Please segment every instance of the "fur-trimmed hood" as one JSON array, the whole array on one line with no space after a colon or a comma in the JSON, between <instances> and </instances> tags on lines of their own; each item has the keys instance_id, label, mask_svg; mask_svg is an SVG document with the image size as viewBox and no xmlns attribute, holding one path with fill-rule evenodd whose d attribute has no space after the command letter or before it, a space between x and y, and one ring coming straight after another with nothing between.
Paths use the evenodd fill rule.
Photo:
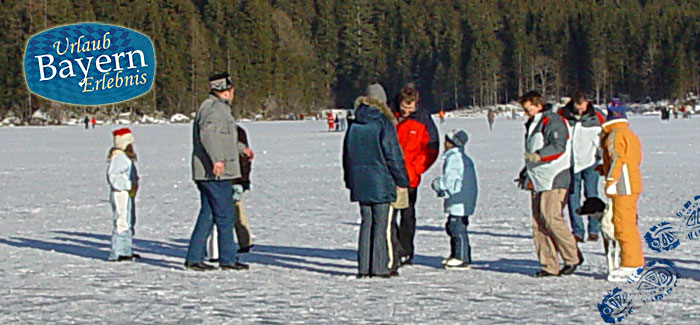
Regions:
<instances>
[{"instance_id":1,"label":"fur-trimmed hood","mask_svg":"<svg viewBox=\"0 0 700 325\"><path fill-rule=\"evenodd\" d=\"M361 123L365 123L373 117L373 112L377 112L385 117L395 125L398 123L398 122L391 109L383 102L379 100L366 96L361 96L356 99L354 106L355 110L355 121Z\"/></svg>"}]
</instances>

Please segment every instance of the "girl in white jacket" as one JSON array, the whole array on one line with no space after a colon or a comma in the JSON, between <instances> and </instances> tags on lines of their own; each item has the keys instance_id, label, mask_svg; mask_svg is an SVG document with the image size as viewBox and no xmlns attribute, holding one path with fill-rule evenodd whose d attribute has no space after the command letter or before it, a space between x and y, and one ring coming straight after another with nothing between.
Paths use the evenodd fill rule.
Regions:
<instances>
[{"instance_id":1,"label":"girl in white jacket","mask_svg":"<svg viewBox=\"0 0 700 325\"><path fill-rule=\"evenodd\" d=\"M128 127L113 131L114 146L110 150L108 156L109 167L107 173L107 180L110 187L110 201L113 212L113 228L109 261L129 261L141 257L132 252L132 238L134 234L134 225L136 220L135 209L135 197L138 190L138 183L139 179L135 162L137 158L133 148L134 137Z\"/></svg>"}]
</instances>

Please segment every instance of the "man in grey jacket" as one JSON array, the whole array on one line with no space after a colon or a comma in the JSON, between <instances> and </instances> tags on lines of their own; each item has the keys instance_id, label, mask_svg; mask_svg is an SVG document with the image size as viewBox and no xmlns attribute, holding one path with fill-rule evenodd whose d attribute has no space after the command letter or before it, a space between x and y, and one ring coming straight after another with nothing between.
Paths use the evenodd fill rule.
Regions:
<instances>
[{"instance_id":1,"label":"man in grey jacket","mask_svg":"<svg viewBox=\"0 0 700 325\"><path fill-rule=\"evenodd\" d=\"M242 154L252 159L253 153L250 149L239 143L236 122L231 113L230 104L234 97L234 89L228 72L210 77L210 95L199 107L193 125L193 153L192 160L193 178L200 193L201 207L197 221L190 240L185 266L188 269L199 271L212 270L216 268L204 263L206 241L214 223L217 227L220 268L224 270L241 270L248 269L248 265L238 262L235 255L233 235L233 224L236 217L232 195L232 180L241 176L239 154Z\"/></svg>"},{"instance_id":2,"label":"man in grey jacket","mask_svg":"<svg viewBox=\"0 0 700 325\"><path fill-rule=\"evenodd\" d=\"M570 167L571 145L566 121L552 110L552 105L546 104L542 95L537 92L533 91L521 97L519 101L528 117L526 125L525 148L524 155L526 166L521 174L520 183L523 188L531 191L533 235L535 247L542 269L533 275L536 277L567 275L572 274L582 261L575 240L563 218L562 212L570 182ZM557 255L561 255L564 265L560 271Z\"/></svg>"}]
</instances>

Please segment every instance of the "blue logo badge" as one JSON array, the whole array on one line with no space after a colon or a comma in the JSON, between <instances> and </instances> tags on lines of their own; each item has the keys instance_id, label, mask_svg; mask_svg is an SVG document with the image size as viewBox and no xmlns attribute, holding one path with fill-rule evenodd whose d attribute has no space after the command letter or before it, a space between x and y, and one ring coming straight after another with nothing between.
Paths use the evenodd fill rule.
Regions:
<instances>
[{"instance_id":1,"label":"blue logo badge","mask_svg":"<svg viewBox=\"0 0 700 325\"><path fill-rule=\"evenodd\" d=\"M27 44L24 60L24 70L27 86L35 94L54 101L76 105L102 105L120 102L135 98L149 91L152 87L155 75L155 56L153 44L148 37L138 32L122 27L97 23L82 23L53 28L37 34L30 38Z\"/></svg>"},{"instance_id":2,"label":"blue logo badge","mask_svg":"<svg viewBox=\"0 0 700 325\"><path fill-rule=\"evenodd\" d=\"M670 251L678 247L680 243L678 236L676 235L674 227L668 222L663 222L650 228L650 231L645 234L644 238L647 243L649 248L657 252Z\"/></svg>"}]
</instances>

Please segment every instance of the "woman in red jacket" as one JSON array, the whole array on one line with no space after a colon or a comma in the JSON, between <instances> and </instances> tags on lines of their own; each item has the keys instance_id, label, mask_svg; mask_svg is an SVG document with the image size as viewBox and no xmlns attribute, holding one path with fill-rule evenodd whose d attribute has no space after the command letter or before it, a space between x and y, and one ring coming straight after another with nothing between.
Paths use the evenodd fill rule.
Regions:
<instances>
[{"instance_id":1,"label":"woman in red jacket","mask_svg":"<svg viewBox=\"0 0 700 325\"><path fill-rule=\"evenodd\" d=\"M394 113L398 117L397 132L398 139L404 155L405 165L409 178L409 207L400 211L401 216L398 228L398 238L400 242L399 253L401 265L411 264L414 253L414 247L413 243L416 226L415 207L417 196L417 189L421 180L421 176L435 161L439 153L439 136L437 128L429 113L418 106L419 98L419 93L411 84L403 87L398 97Z\"/></svg>"}]
</instances>

